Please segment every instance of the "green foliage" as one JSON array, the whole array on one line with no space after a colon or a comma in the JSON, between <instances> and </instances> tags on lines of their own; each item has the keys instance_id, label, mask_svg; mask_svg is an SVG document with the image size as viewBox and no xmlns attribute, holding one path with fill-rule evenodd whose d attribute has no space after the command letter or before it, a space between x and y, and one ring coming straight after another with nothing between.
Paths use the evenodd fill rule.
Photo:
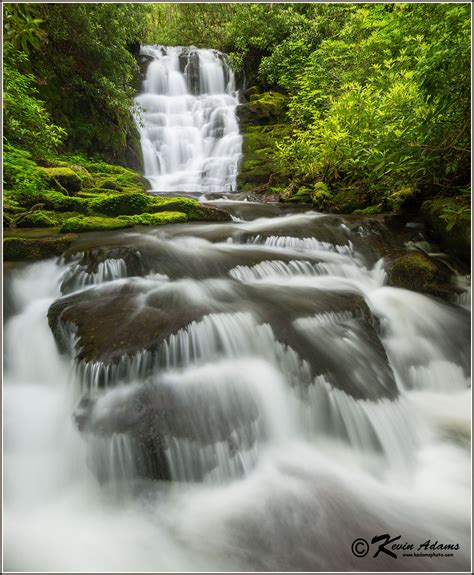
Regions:
<instances>
[{"instance_id":1,"label":"green foliage","mask_svg":"<svg viewBox=\"0 0 474 575\"><path fill-rule=\"evenodd\" d=\"M157 3L148 5L149 9L148 16L149 24L145 42L153 44L172 45L194 45L198 47L208 48L225 49L229 39L228 27L234 13L234 6L226 3L204 4L171 3L169 4Z\"/></svg>"},{"instance_id":2,"label":"green foliage","mask_svg":"<svg viewBox=\"0 0 474 575\"><path fill-rule=\"evenodd\" d=\"M29 151L38 159L52 155L64 142L68 149L80 150L89 154L100 153L109 160L123 162L131 147L136 149L137 141L135 126L130 112L133 97L138 87L138 65L132 53L146 33L149 6L138 4L28 4L4 4L4 135L8 142Z\"/></svg>"},{"instance_id":3,"label":"green foliage","mask_svg":"<svg viewBox=\"0 0 474 575\"><path fill-rule=\"evenodd\" d=\"M11 44L4 44L4 72L3 117L4 140L13 146L27 150L37 158L49 155L55 151L62 142L66 134L65 130L52 122L44 101L39 98L39 93L34 76L30 73L25 73L21 71L22 66L28 64L28 57L26 53L15 50Z\"/></svg>"},{"instance_id":4,"label":"green foliage","mask_svg":"<svg viewBox=\"0 0 474 575\"><path fill-rule=\"evenodd\" d=\"M3 176L4 190L14 190L18 194L26 194L34 192L44 187L44 179L37 165L31 158L31 154L24 150L19 149L10 144L5 144L3 151Z\"/></svg>"},{"instance_id":5,"label":"green foliage","mask_svg":"<svg viewBox=\"0 0 474 575\"><path fill-rule=\"evenodd\" d=\"M469 7L461 5L401 5L392 7L360 5L344 9L345 19L337 29L328 25L325 38L316 31L310 50L296 51L299 37L291 36L275 49L275 54L286 51L287 61L270 66L270 58L265 65L272 79L290 91L289 116L294 128L293 136L277 146L280 167L292 171L294 177L322 179L336 188L355 185L365 189L368 202L386 202L386 208L399 211L408 199L428 193L434 188L444 193L444 189L465 186L469 181L469 24ZM340 6L314 7L319 22L324 21L333 10L339 10ZM300 72L292 75L293 56Z\"/></svg>"},{"instance_id":6,"label":"green foliage","mask_svg":"<svg viewBox=\"0 0 474 575\"><path fill-rule=\"evenodd\" d=\"M42 20L36 17L38 12L37 6L30 4L13 3L4 5L4 33L6 42L11 43L14 48L28 53L30 48L34 48L38 49L40 47L41 29Z\"/></svg>"},{"instance_id":7,"label":"green foliage","mask_svg":"<svg viewBox=\"0 0 474 575\"><path fill-rule=\"evenodd\" d=\"M147 6L139 4L38 4L39 15L43 20L42 26L44 38L40 49L33 52L31 58L40 82L41 94L45 99L54 121L64 127L68 133L67 145L69 149L81 150L87 153L102 153L110 160L123 160L127 136L133 129L130 109L135 91L138 66L129 48L143 37L147 23L146 18Z\"/></svg>"}]
</instances>

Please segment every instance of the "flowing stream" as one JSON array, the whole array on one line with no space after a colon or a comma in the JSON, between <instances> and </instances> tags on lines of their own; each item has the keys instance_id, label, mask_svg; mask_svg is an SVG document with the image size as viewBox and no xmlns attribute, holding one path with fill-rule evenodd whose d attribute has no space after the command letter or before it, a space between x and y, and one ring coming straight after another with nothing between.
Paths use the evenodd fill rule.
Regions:
<instances>
[{"instance_id":1,"label":"flowing stream","mask_svg":"<svg viewBox=\"0 0 474 575\"><path fill-rule=\"evenodd\" d=\"M385 285L384 261L373 257L370 238L390 235L370 222L228 200L218 202L234 213L234 222L167 226L161 228L84 236L68 259L44 261L15 268L7 277L8 318L5 335L4 488L5 567L12 570L75 571L120 570L393 570L395 560L387 556L358 558L351 553L351 541L387 533L418 545L428 540L461 546L452 557L396 558L396 570L437 570L468 569L470 468L469 312L465 307ZM137 306L123 321L131 342L141 333L140 309L148 316L160 305L169 310L173 333L152 349L121 356L117 362L80 360L80 346L66 334L74 361L68 353L60 354L45 316L53 301L108 302L112 294L126 300L113 300L106 314L84 310L99 327L126 304ZM104 341L112 346L115 334L107 332Z\"/></svg>"},{"instance_id":2,"label":"flowing stream","mask_svg":"<svg viewBox=\"0 0 474 575\"><path fill-rule=\"evenodd\" d=\"M14 266L5 273L4 496L4 568L15 571L468 571L470 558L470 316L468 297L451 302L388 286L383 255L393 249L431 249L415 225L394 234L380 219L326 215L293 207L243 201L238 194L222 194L211 202L231 213L231 221L216 223L191 223L82 235L61 259ZM143 48L151 58L144 92L137 100L149 104L142 135L148 176L155 190L229 191L234 188L241 139L235 124L233 82L222 56L210 50ZM459 546L442 557L424 548L425 556L374 556L375 547L363 558L352 553L352 541L384 534L399 538L398 544Z\"/></svg>"}]
</instances>

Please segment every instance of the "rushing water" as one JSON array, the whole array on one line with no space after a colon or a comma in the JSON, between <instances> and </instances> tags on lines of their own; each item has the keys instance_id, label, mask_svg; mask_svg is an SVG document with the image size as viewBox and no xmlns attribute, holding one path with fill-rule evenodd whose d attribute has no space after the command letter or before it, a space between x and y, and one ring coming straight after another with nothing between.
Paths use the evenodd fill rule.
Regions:
<instances>
[{"instance_id":1,"label":"rushing water","mask_svg":"<svg viewBox=\"0 0 474 575\"><path fill-rule=\"evenodd\" d=\"M176 47L146 46L141 48L141 56L150 58L142 91L135 100L140 112L137 118L143 152L145 173L154 191L200 192L227 192L236 190L236 180L242 144L235 112L238 101L233 72L229 67L225 55L214 50Z\"/></svg>"},{"instance_id":2,"label":"rushing water","mask_svg":"<svg viewBox=\"0 0 474 575\"><path fill-rule=\"evenodd\" d=\"M33 571L306 570L467 570L469 566L470 471L469 311L465 305L450 304L416 293L386 286L384 264L371 249L371 237L388 241L388 231L367 222L226 201L236 221L217 224L182 224L149 230L85 236L68 260L40 262L16 268L8 277L10 314L5 333L4 539L5 569ZM60 355L47 321L47 310L59 297L71 302L99 302L102 307L80 309L94 321L98 343L103 324L106 346L116 341L129 345L146 331L146 318L168 313L172 333L150 351L137 349L108 363L105 356L89 363L79 357L80 347L65 330L66 353ZM358 557L351 553L352 541L387 533L416 546L428 540L461 546L451 557ZM110 314L123 318L112 331L107 322ZM127 327L127 340L122 342L121 327Z\"/></svg>"}]
</instances>

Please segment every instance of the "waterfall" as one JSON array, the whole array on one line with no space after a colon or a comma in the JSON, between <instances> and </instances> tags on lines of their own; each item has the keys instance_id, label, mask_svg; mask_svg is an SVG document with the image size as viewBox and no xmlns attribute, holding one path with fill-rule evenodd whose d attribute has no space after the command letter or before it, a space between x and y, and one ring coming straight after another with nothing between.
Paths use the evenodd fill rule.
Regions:
<instances>
[{"instance_id":1,"label":"waterfall","mask_svg":"<svg viewBox=\"0 0 474 575\"><path fill-rule=\"evenodd\" d=\"M235 111L238 102L233 73L229 66L225 55L215 50L177 47L142 46L141 55L150 59L141 93L136 97L137 111L136 119L141 139L145 174L154 192L231 192L236 190L236 181L242 143Z\"/></svg>"}]
</instances>

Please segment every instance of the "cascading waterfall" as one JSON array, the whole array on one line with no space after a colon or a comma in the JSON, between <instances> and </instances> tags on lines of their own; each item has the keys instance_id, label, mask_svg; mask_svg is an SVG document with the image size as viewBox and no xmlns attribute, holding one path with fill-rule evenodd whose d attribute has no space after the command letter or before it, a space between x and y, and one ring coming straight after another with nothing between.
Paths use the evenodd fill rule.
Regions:
<instances>
[{"instance_id":1,"label":"cascading waterfall","mask_svg":"<svg viewBox=\"0 0 474 575\"><path fill-rule=\"evenodd\" d=\"M15 571L393 571L466 571L469 564L470 428L469 275L454 275L453 304L387 284L386 263L378 254L390 252L389 229L375 220L296 211L290 207L237 202L232 194L220 201L233 217L232 222L179 224L90 237L68 257L15 267L8 275L12 314L5 326L4 538L5 568ZM193 48L145 46L140 53L149 60L137 117L145 163L145 174L155 192L234 192L242 145L235 114L237 102L233 76L223 53ZM461 546L452 557L387 558L357 557L351 552L351 541L387 533L418 545L429 539ZM399 249L432 250L425 239L415 236Z\"/></svg>"},{"instance_id":2,"label":"cascading waterfall","mask_svg":"<svg viewBox=\"0 0 474 575\"><path fill-rule=\"evenodd\" d=\"M79 252L71 259L38 263L13 271L11 286L16 313L6 325L5 372L5 546L7 567L31 570L359 570L392 570L391 562L357 559L350 550L352 540L388 532L419 544L430 538L462 546L454 558L397 559L401 570L464 569L469 560L469 357L466 351L468 311L464 305L447 304L410 291L387 287L383 260L370 260L361 249L371 234L368 226L350 227L312 212L222 224L215 242L215 223L130 234L116 232L109 258L94 250ZM122 355L112 362L77 359L72 367L67 357L59 355L45 316L52 301L113 302L125 292L138 310L156 300L175 315L189 308L199 313L153 348ZM81 354L81 336L66 323L61 327L70 354ZM129 277L142 268L127 265L127 253L133 262L147 262L141 277ZM33 361L25 361L24 343Z\"/></svg>"},{"instance_id":3,"label":"cascading waterfall","mask_svg":"<svg viewBox=\"0 0 474 575\"><path fill-rule=\"evenodd\" d=\"M158 192L231 192L236 190L236 181L242 143L235 112L238 100L233 73L229 66L225 55L214 50L176 47L142 46L141 55L150 59L142 92L135 100L138 108L137 125L140 133L146 179L150 181L152 190Z\"/></svg>"}]
</instances>

